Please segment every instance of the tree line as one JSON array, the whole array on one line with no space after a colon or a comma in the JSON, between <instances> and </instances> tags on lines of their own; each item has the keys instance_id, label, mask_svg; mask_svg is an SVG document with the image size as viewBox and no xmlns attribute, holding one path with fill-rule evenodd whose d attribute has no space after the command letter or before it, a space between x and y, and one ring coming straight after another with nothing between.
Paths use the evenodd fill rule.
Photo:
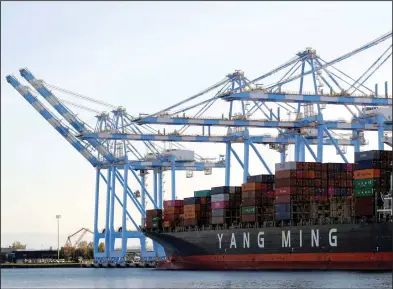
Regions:
<instances>
[{"instance_id":1,"label":"tree line","mask_svg":"<svg viewBox=\"0 0 393 289\"><path fill-rule=\"evenodd\" d=\"M80 258L87 259L93 259L94 257L94 243L92 242L81 241L75 249L75 247L65 246L61 247L59 251L59 258L72 261L76 261ZM26 245L23 245L20 241L16 241L12 243L11 249L14 250L26 249ZM104 252L105 250L105 246L103 242L102 241L99 245L98 251L100 252Z\"/></svg>"}]
</instances>

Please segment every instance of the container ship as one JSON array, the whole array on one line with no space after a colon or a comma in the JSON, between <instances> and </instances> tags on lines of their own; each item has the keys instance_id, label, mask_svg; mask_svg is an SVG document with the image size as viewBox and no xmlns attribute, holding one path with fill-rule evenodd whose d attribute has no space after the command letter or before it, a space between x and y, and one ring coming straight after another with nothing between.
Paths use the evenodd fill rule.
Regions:
<instances>
[{"instance_id":1,"label":"container ship","mask_svg":"<svg viewBox=\"0 0 393 289\"><path fill-rule=\"evenodd\" d=\"M159 263L158 268L166 269L213 270L297 270L392 270L392 151L369 151L356 153L354 164L332 163L288 162L276 165L275 175L263 175L249 176L246 183L239 187L215 187L208 190L195 191L193 197L182 200L165 200L163 210L156 209L147 211L142 230L146 236L163 246L167 256L166 260Z\"/></svg>"}]
</instances>

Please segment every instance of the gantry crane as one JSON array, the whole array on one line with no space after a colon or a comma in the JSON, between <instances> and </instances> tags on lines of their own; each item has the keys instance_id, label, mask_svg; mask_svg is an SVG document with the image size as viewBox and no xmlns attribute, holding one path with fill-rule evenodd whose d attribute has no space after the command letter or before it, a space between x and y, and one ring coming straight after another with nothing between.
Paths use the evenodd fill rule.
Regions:
<instances>
[{"instance_id":1,"label":"gantry crane","mask_svg":"<svg viewBox=\"0 0 393 289\"><path fill-rule=\"evenodd\" d=\"M124 258L127 238L143 238L138 226L127 209L127 202L129 198L143 218L146 208L145 196L155 208L162 208L162 172L169 169L172 174L172 198L177 197L174 188L176 170L201 170L208 173L212 168L225 168L225 184L230 185L231 154L235 157L243 169L243 180L249 175L249 148L252 148L268 173L272 171L257 148L256 144L265 144L280 152L282 162L286 161L286 153L289 145L295 145L295 161L305 160L305 147L316 161L323 161L323 145L333 145L346 163L347 160L340 146L354 146L356 152L363 143L363 131L372 130L378 131L379 139L379 147L383 146L382 135L392 129L391 116L379 112L371 116L366 107L392 108L392 100L387 94L387 86L385 82L385 97L379 97L377 86L374 91L366 87L364 83L390 56L384 52L371 67L356 80L332 66L343 60L383 42L392 37L390 32L353 51L326 63L310 48L298 53L296 57L263 75L251 81L239 70L229 74L222 80L199 93L156 113L133 117L120 107L111 107L111 112L98 114L95 130L83 122L58 98L48 88L48 84L35 78L27 69L21 69L21 74L51 105L69 124L72 128L65 125L40 103L37 98L28 87L21 85L13 76L7 76L7 81L60 133L96 168L96 192L94 236L96 261L110 260L114 257ZM212 142L226 144L226 154L216 163L196 156L194 161L179 161L173 153L162 151L154 142L173 142L180 149L184 149L179 142ZM323 111L332 104L346 107L353 117L350 123L342 120L328 121L323 120ZM105 229L100 232L98 228L98 203L101 179L106 183L106 210ZM222 101L229 103L229 112L217 117L202 118L204 114L217 102L222 106ZM115 199L122 207L122 228L118 230L113 229ZM149 169L154 171L154 193L153 198L146 188L146 173ZM266 85L258 83L287 68L291 68L280 79ZM298 79L300 80L300 89L292 93L283 91L283 86ZM128 177L129 171L140 185L140 197L129 186ZM162 129L154 129L150 124L182 125L182 127L173 131ZM304 92L304 79L309 74L313 80L313 93ZM244 159L243 162L231 145L244 144ZM135 141L142 142L149 151L144 157L135 146ZM196 126L202 126L202 132L197 135L185 134L186 130ZM107 251L101 255L98 251L98 242L101 238L105 239ZM114 252L114 242L115 238L122 238L122 252ZM279 109L295 114L295 119L285 121ZM264 130L271 128L278 130L277 135L267 133L254 135L253 131ZM123 194L122 202L116 195L116 183L120 183ZM126 226L127 216L136 227L136 231L129 231ZM224 135L211 134L211 128L220 129L226 130ZM349 130L353 133L349 138L335 131ZM240 112L235 112L235 105L240 102ZM317 154L311 149L311 145L317 145ZM263 118L252 119L258 114L262 114ZM305 71L306 64L310 66L312 70ZM354 107L358 114L351 111L350 106ZM267 104L278 106L274 110ZM329 87L328 92L324 91L324 85ZM101 171L107 170L106 178ZM293 76L299 68L300 74ZM191 111L191 117L184 114ZM138 169L141 173L139 177L136 173ZM197 103L189 104L198 99Z\"/></svg>"},{"instance_id":2,"label":"gantry crane","mask_svg":"<svg viewBox=\"0 0 393 289\"><path fill-rule=\"evenodd\" d=\"M67 237L67 240L64 247L68 247L77 248L80 242L84 236L88 233L95 235L94 234L91 230L90 230L86 228L82 228ZM82 232L76 241L72 244L71 238L80 233L81 232Z\"/></svg>"}]
</instances>

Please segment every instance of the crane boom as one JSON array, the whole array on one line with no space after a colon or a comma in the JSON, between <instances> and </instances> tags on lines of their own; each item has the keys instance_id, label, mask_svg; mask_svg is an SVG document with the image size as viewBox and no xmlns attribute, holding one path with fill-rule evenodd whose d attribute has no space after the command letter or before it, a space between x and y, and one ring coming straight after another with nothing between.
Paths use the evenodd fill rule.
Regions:
<instances>
[{"instance_id":1,"label":"crane boom","mask_svg":"<svg viewBox=\"0 0 393 289\"><path fill-rule=\"evenodd\" d=\"M55 97L51 91L44 86L42 82L36 79L29 70L25 69L20 69L21 76L25 78L52 106L58 113L64 117L70 125L80 133L85 133L89 131L85 126L85 124L75 117L75 115L67 108ZM111 162L116 160L112 154L96 139L90 139L89 142L104 158Z\"/></svg>"},{"instance_id":2,"label":"crane boom","mask_svg":"<svg viewBox=\"0 0 393 289\"><path fill-rule=\"evenodd\" d=\"M14 76L9 75L6 76L7 82L11 84L36 110L66 139L69 143L89 161L93 166L97 166L101 164L94 155L90 153L82 143L71 133L67 127L61 124L60 120L55 117L35 96L33 96L28 87L22 85Z\"/></svg>"}]
</instances>

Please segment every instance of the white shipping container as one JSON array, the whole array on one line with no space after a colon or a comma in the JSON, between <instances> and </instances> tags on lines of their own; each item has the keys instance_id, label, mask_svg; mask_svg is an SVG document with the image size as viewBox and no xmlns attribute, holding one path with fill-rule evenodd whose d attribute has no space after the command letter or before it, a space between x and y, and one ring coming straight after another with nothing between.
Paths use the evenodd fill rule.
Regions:
<instances>
[{"instance_id":1,"label":"white shipping container","mask_svg":"<svg viewBox=\"0 0 393 289\"><path fill-rule=\"evenodd\" d=\"M236 188L234 187L230 187L229 190L230 195L231 194L235 194L236 192Z\"/></svg>"},{"instance_id":2,"label":"white shipping container","mask_svg":"<svg viewBox=\"0 0 393 289\"><path fill-rule=\"evenodd\" d=\"M292 170L296 170L296 162L288 162L286 163L279 163L275 164L275 171L278 172L276 171Z\"/></svg>"},{"instance_id":3,"label":"white shipping container","mask_svg":"<svg viewBox=\"0 0 393 289\"><path fill-rule=\"evenodd\" d=\"M212 195L211 197L211 201L212 203L217 202L229 201L229 194L219 194L215 195Z\"/></svg>"},{"instance_id":4,"label":"white shipping container","mask_svg":"<svg viewBox=\"0 0 393 289\"><path fill-rule=\"evenodd\" d=\"M173 155L176 159L176 161L195 161L195 156L194 151L186 150L170 150L165 153L166 156L171 156Z\"/></svg>"}]
</instances>

